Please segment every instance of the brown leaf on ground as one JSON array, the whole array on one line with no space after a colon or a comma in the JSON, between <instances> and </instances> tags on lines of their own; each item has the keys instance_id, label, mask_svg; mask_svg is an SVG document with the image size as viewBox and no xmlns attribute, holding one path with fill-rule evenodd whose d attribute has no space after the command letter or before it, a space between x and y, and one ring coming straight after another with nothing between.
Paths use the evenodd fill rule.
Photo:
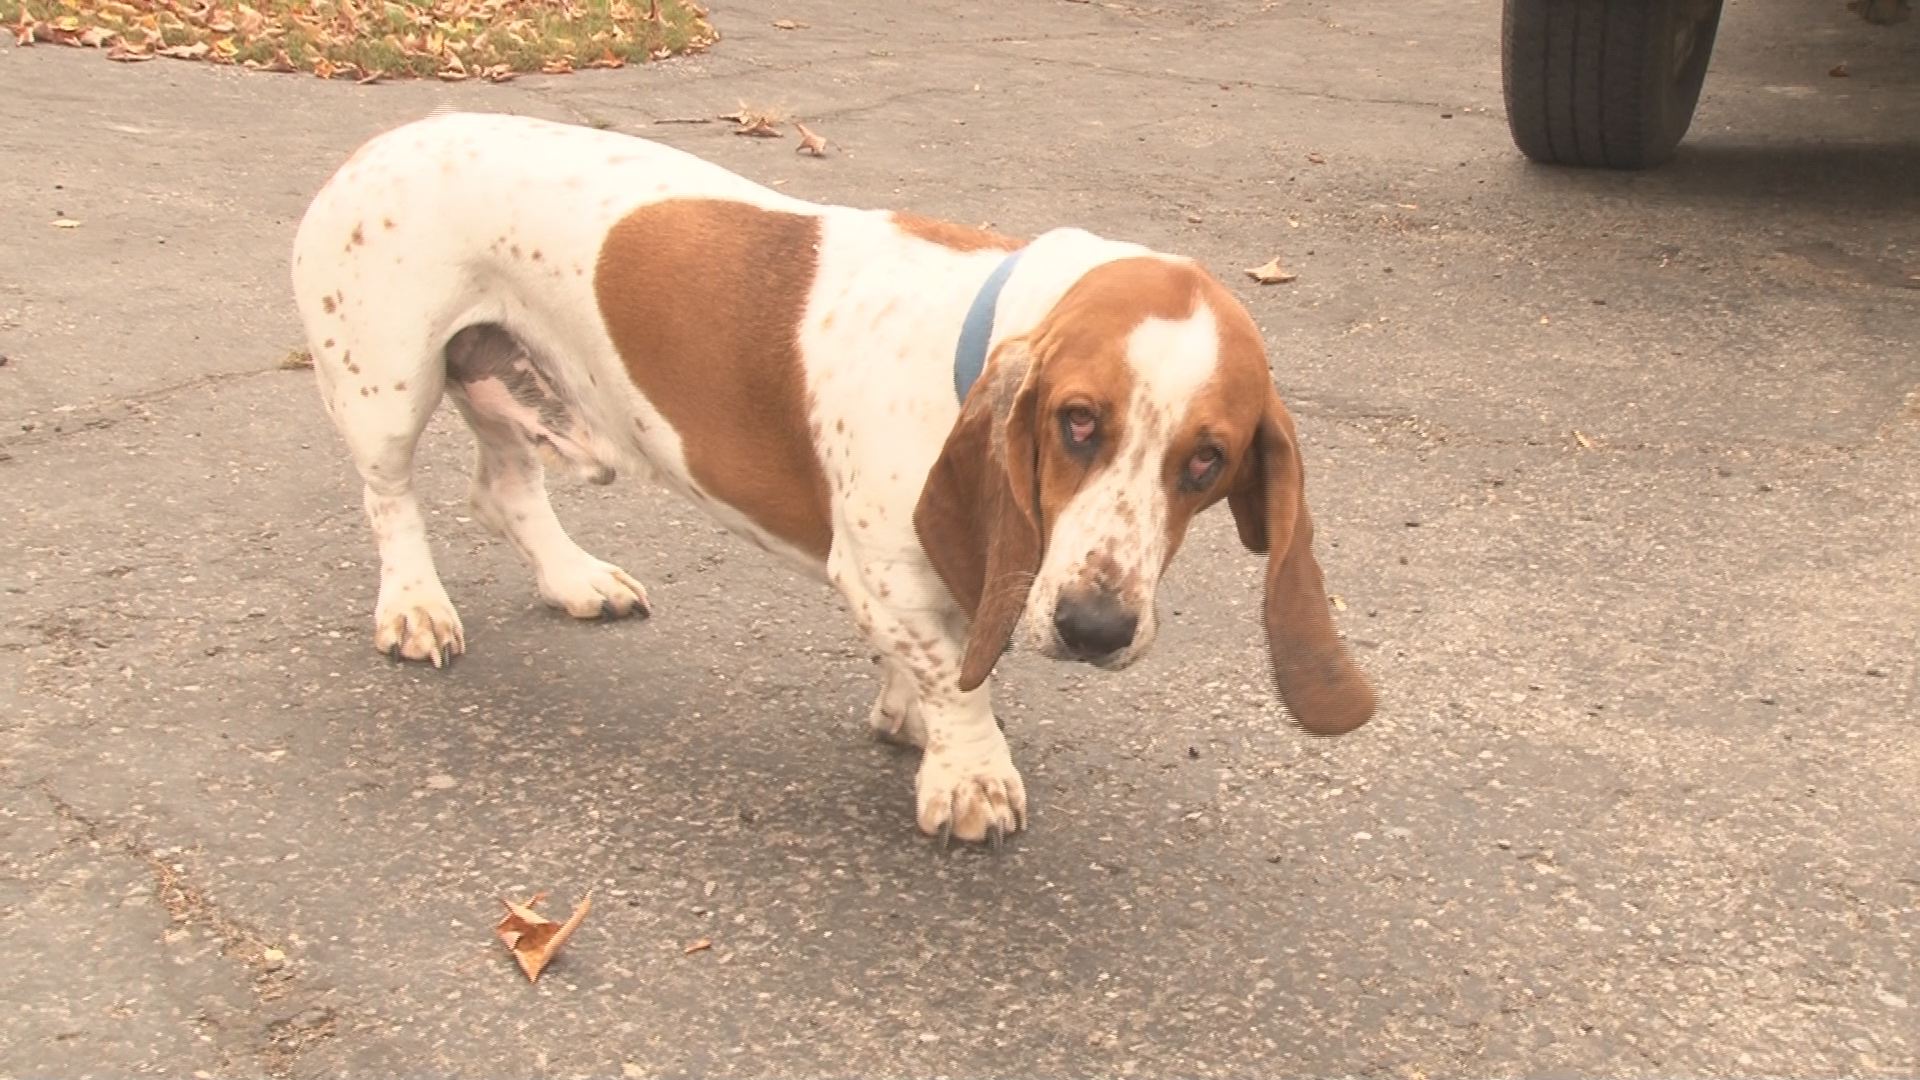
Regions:
<instances>
[{"instance_id":1,"label":"brown leaf on ground","mask_svg":"<svg viewBox=\"0 0 1920 1080\"><path fill-rule=\"evenodd\" d=\"M713 942L707 938L700 938L687 945L683 951L683 954L688 955L709 950L713 947Z\"/></svg>"},{"instance_id":2,"label":"brown leaf on ground","mask_svg":"<svg viewBox=\"0 0 1920 1080\"><path fill-rule=\"evenodd\" d=\"M283 370L292 370L311 369L315 363L311 354L307 349L291 349L279 362L278 367Z\"/></svg>"},{"instance_id":3,"label":"brown leaf on ground","mask_svg":"<svg viewBox=\"0 0 1920 1080\"><path fill-rule=\"evenodd\" d=\"M1248 275L1261 284L1274 284L1289 283L1297 280L1297 274L1283 269L1277 257L1262 265L1244 270Z\"/></svg>"},{"instance_id":4,"label":"brown leaf on ground","mask_svg":"<svg viewBox=\"0 0 1920 1080\"><path fill-rule=\"evenodd\" d=\"M777 29L792 31L809 28L809 24L790 19L779 19L772 22L772 26Z\"/></svg>"},{"instance_id":5,"label":"brown leaf on ground","mask_svg":"<svg viewBox=\"0 0 1920 1080\"><path fill-rule=\"evenodd\" d=\"M103 49L112 60L142 59L154 55L278 71L306 70L325 78L475 78L503 81L515 73L621 67L647 59L703 50L718 39L704 8L692 0L649 0L643 13L637 0L332 0L326 4L275 0L0 0L0 11L19 13L9 26L19 46L43 42ZM298 65L277 59L289 53L300 58Z\"/></svg>"},{"instance_id":6,"label":"brown leaf on ground","mask_svg":"<svg viewBox=\"0 0 1920 1080\"><path fill-rule=\"evenodd\" d=\"M800 136L800 142L796 152L809 154L818 157L824 157L826 153L827 141L803 124L796 122L796 127Z\"/></svg>"},{"instance_id":7,"label":"brown leaf on ground","mask_svg":"<svg viewBox=\"0 0 1920 1080\"><path fill-rule=\"evenodd\" d=\"M1846 62L1841 62L1830 69L1828 73L1830 77L1841 78L1850 77L1850 72Z\"/></svg>"},{"instance_id":8,"label":"brown leaf on ground","mask_svg":"<svg viewBox=\"0 0 1920 1080\"><path fill-rule=\"evenodd\" d=\"M1309 152L1306 156L1307 161L1314 164L1325 164L1325 160L1324 156L1317 152Z\"/></svg>"},{"instance_id":9,"label":"brown leaf on ground","mask_svg":"<svg viewBox=\"0 0 1920 1080\"><path fill-rule=\"evenodd\" d=\"M750 134L764 137L778 135L778 124L781 118L779 112L774 109L750 106L742 101L733 112L720 115L718 119L731 122L737 125L736 134Z\"/></svg>"},{"instance_id":10,"label":"brown leaf on ground","mask_svg":"<svg viewBox=\"0 0 1920 1080\"><path fill-rule=\"evenodd\" d=\"M544 892L537 894L523 905L501 898L508 912L495 927L496 934L511 951L530 982L534 982L556 953L583 921L591 907L590 895L582 900L564 924L555 923L534 910L549 895Z\"/></svg>"}]
</instances>

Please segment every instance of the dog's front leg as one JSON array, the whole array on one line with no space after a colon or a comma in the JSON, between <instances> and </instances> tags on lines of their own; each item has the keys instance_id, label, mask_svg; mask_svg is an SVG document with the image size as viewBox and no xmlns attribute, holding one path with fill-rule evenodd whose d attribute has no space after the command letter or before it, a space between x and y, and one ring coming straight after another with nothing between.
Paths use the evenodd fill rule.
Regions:
<instances>
[{"instance_id":1,"label":"dog's front leg","mask_svg":"<svg viewBox=\"0 0 1920 1080\"><path fill-rule=\"evenodd\" d=\"M846 553L853 546L836 543L828 571L873 648L880 652L888 672L879 709L891 700L898 710L903 680L912 690L910 708L924 724L924 752L916 783L917 824L928 835L948 835L966 841L997 841L1025 827L1027 811L1025 787L992 710L988 686L964 693L958 687L965 636L964 623L944 588L918 555L896 559L858 558Z\"/></svg>"},{"instance_id":2,"label":"dog's front leg","mask_svg":"<svg viewBox=\"0 0 1920 1080\"><path fill-rule=\"evenodd\" d=\"M920 684L920 705L927 724L927 744L916 782L917 819L920 830L934 836L947 830L964 841L998 840L1025 827L1027 806L1024 784L1012 761L1009 748L991 710L987 686L963 694L954 685L958 671L958 648L945 677L934 685Z\"/></svg>"}]
</instances>

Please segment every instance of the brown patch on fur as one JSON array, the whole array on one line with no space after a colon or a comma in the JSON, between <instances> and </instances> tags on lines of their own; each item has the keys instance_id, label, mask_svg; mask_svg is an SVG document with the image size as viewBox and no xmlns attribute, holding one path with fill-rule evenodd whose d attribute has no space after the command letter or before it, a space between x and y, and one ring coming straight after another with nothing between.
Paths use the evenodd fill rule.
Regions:
<instances>
[{"instance_id":1,"label":"brown patch on fur","mask_svg":"<svg viewBox=\"0 0 1920 1080\"><path fill-rule=\"evenodd\" d=\"M406 381L402 380L395 383L393 388L395 392L402 392L406 390L408 386Z\"/></svg>"},{"instance_id":2,"label":"brown patch on fur","mask_svg":"<svg viewBox=\"0 0 1920 1080\"><path fill-rule=\"evenodd\" d=\"M328 314L334 313L337 309L337 303L335 299L332 295L325 295L322 300L323 311Z\"/></svg>"},{"instance_id":3,"label":"brown patch on fur","mask_svg":"<svg viewBox=\"0 0 1920 1080\"><path fill-rule=\"evenodd\" d=\"M910 236L960 252L970 252L986 250L1013 251L1025 246L1025 241L1010 237L985 229L953 223L910 213L894 212L890 216L895 226Z\"/></svg>"},{"instance_id":4,"label":"brown patch on fur","mask_svg":"<svg viewBox=\"0 0 1920 1080\"><path fill-rule=\"evenodd\" d=\"M348 242L346 246L349 251L354 247L365 244L364 233L362 225L357 223L351 233Z\"/></svg>"},{"instance_id":5,"label":"brown patch on fur","mask_svg":"<svg viewBox=\"0 0 1920 1080\"><path fill-rule=\"evenodd\" d=\"M396 228L396 223L389 217L383 217L382 224L384 229L389 230Z\"/></svg>"},{"instance_id":6,"label":"brown patch on fur","mask_svg":"<svg viewBox=\"0 0 1920 1080\"><path fill-rule=\"evenodd\" d=\"M1195 393L1186 416L1174 418L1174 433L1161 466L1169 501L1166 525L1167 559L1177 550L1194 515L1222 500L1244 475L1256 450L1252 445L1274 393L1263 340L1251 317L1229 291L1210 275L1199 274L1196 296L1212 310L1219 340L1218 367L1213 378ZM1194 491L1181 484L1188 460L1203 445L1216 445L1227 455L1219 473L1205 489Z\"/></svg>"},{"instance_id":7,"label":"brown patch on fur","mask_svg":"<svg viewBox=\"0 0 1920 1080\"><path fill-rule=\"evenodd\" d=\"M334 338L326 338L323 344L323 348L333 348L336 343Z\"/></svg>"},{"instance_id":8,"label":"brown patch on fur","mask_svg":"<svg viewBox=\"0 0 1920 1080\"><path fill-rule=\"evenodd\" d=\"M832 539L828 483L808 427L809 404L798 349L798 328L815 271L820 224L814 219L721 200L674 199L640 208L612 227L601 249L594 284L599 310L633 383L681 435L690 473L699 486L741 512L769 533L824 561Z\"/></svg>"}]
</instances>

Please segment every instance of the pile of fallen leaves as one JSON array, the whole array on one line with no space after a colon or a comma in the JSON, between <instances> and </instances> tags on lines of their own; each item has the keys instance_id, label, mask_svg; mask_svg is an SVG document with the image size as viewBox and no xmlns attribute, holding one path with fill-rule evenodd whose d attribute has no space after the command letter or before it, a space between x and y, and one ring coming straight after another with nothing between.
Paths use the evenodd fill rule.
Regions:
<instances>
[{"instance_id":1,"label":"pile of fallen leaves","mask_svg":"<svg viewBox=\"0 0 1920 1080\"><path fill-rule=\"evenodd\" d=\"M10 27L18 45L45 42L104 49L110 59L131 62L167 57L370 81L383 78L430 77L453 81L475 78L502 81L524 73L560 74L583 68L608 68L705 48L718 38L703 9L693 0L263 0L251 4L218 0L0 0L0 24Z\"/></svg>"}]
</instances>

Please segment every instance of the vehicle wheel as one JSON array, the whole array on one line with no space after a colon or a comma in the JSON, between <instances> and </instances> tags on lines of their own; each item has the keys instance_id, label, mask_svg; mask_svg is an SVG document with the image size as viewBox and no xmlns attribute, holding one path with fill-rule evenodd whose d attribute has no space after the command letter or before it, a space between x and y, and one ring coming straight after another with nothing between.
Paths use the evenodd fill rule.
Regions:
<instances>
[{"instance_id":1,"label":"vehicle wheel","mask_svg":"<svg viewBox=\"0 0 1920 1080\"><path fill-rule=\"evenodd\" d=\"M1629 169L1648 168L1667 159L1689 127L1705 75L1724 0L1504 0L1502 35L1503 88L1510 130L1515 144L1529 159L1544 163Z\"/></svg>"}]
</instances>

